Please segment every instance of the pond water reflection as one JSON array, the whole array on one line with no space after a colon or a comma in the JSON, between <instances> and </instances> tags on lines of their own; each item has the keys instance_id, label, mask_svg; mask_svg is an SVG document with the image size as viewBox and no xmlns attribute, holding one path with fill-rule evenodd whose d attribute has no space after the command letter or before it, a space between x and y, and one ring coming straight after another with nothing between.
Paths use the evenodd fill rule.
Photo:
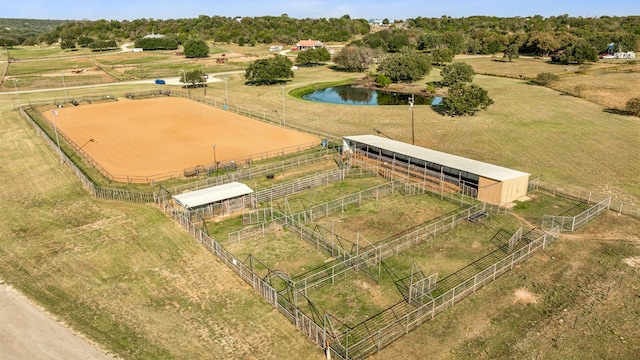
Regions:
<instances>
[{"instance_id":1,"label":"pond water reflection","mask_svg":"<svg viewBox=\"0 0 640 360\"><path fill-rule=\"evenodd\" d=\"M355 87L348 85L341 85L317 90L311 93L302 95L302 98L311 101L337 104L354 105L408 105L411 98L410 94L399 93L379 90ZM442 99L441 97L429 97L415 96L415 105L438 105Z\"/></svg>"}]
</instances>

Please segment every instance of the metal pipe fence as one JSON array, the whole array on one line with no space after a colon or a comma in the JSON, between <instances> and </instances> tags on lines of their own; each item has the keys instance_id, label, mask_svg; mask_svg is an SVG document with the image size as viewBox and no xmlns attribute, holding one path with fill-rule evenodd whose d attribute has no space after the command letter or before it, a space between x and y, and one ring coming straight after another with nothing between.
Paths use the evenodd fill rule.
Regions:
<instances>
[{"instance_id":1,"label":"metal pipe fence","mask_svg":"<svg viewBox=\"0 0 640 360\"><path fill-rule=\"evenodd\" d=\"M37 133L60 155L63 162L70 168L95 197L113 198L126 201L149 202L147 197L155 197L164 212L182 226L194 239L207 248L222 261L316 344L323 349L329 344L329 350L335 359L366 358L417 327L512 269L557 239L564 224L556 224L538 237L528 242L518 242L518 248L432 299L426 293L422 298L428 300L418 306L403 302L353 327L346 327L345 331L337 332L326 322L322 323L300 310L295 299L293 303L280 294L273 286L227 250L211 236L194 224L189 213L173 207L168 196L157 194L137 193L125 190L98 187L75 165L67 155L59 151L56 142L21 108L21 113L34 128ZM456 214L417 230L412 235L406 234L383 243L361 248L354 256L346 251L340 255L343 259L341 268L336 267L330 275L329 268L323 270L324 277L311 278L312 274L292 282L294 294L303 294L308 282L333 280L357 266L369 266L378 262L385 256L391 256L409 247L421 238L427 238L450 228L476 210L486 211L486 204L476 204ZM288 225L301 227L305 223L330 212L345 209L345 198L334 202L330 206L326 204L314 207L318 209L294 220L293 215L275 217L271 214L271 220L280 221ZM575 229L610 208L611 201L610 197L596 203L588 209L573 217L571 228ZM388 190L363 192L357 197L347 198L349 204L360 203L363 199L376 199ZM405 188L394 182L385 185L391 186L390 193ZM562 196L572 196L584 200L584 195L567 194L553 189ZM262 218L267 218L268 214L263 211ZM305 287L296 286L304 282ZM393 241L398 241L394 249ZM589 192L588 202L592 197Z\"/></svg>"},{"instance_id":2,"label":"metal pipe fence","mask_svg":"<svg viewBox=\"0 0 640 360\"><path fill-rule=\"evenodd\" d=\"M562 232L573 232L603 212L609 209L611 198L609 197L595 204L579 214L574 216L561 216L543 215L542 228L545 229L549 229L559 227Z\"/></svg>"},{"instance_id":3,"label":"metal pipe fence","mask_svg":"<svg viewBox=\"0 0 640 360\"><path fill-rule=\"evenodd\" d=\"M197 241L208 249L222 261L242 279L268 302L278 310L301 331L309 337L315 344L324 349L327 343L337 343L332 333L327 332L326 326L318 324L312 319L283 297L281 297L276 289L263 279L236 257L225 249L222 245L192 222L186 212L177 210L169 204L164 204L162 207L167 214L176 221ZM343 351L333 349L329 349L337 359L345 359L342 355Z\"/></svg>"},{"instance_id":4,"label":"metal pipe fence","mask_svg":"<svg viewBox=\"0 0 640 360\"><path fill-rule=\"evenodd\" d=\"M275 199L283 198L286 196L298 193L318 187L327 185L331 183L344 180L346 176L346 171L343 169L335 169L319 174L313 175L279 184L276 184L268 188L255 192L251 196L255 203L259 203L271 201Z\"/></svg>"},{"instance_id":5,"label":"metal pipe fence","mask_svg":"<svg viewBox=\"0 0 640 360\"><path fill-rule=\"evenodd\" d=\"M538 189L560 197L589 204L592 203L601 201L608 197L610 198L609 210L625 215L634 217L635 218L640 218L640 204L632 201L624 201L613 196L605 195L585 189L573 186L562 185L554 182L545 181L539 178L529 181L529 189L534 190Z\"/></svg>"},{"instance_id":6,"label":"metal pipe fence","mask_svg":"<svg viewBox=\"0 0 640 360\"><path fill-rule=\"evenodd\" d=\"M312 279L309 275L303 279L292 280L293 302L283 296L270 284L226 250L216 241L191 222L189 216L168 206L163 206L164 210L184 227L195 239L208 248L264 298L275 307L301 331L323 349L329 344L329 352L338 359L364 358L374 353L438 314L497 278L545 247L559 237L560 228L556 227L529 241L514 242L514 247L518 244L518 248L460 282L432 299L426 294L411 304L402 302L367 320L353 327L342 324L344 331L336 331L325 322L323 323L304 313L297 305L297 295L304 296L303 288L299 286L306 278L306 287ZM325 279L338 280L356 266L369 266L379 261L384 255L374 243L372 248L352 256L345 251L342 268L335 267L324 269ZM435 233L442 231L473 213L484 209L484 204L477 204L428 226ZM269 219L291 225L294 224L289 217L279 214L274 216L275 212L264 210L260 216L264 219ZM407 243L415 242L415 238L407 237ZM423 236L430 237L430 231L425 231ZM394 251L386 253L392 257ZM423 298L428 301L420 302Z\"/></svg>"},{"instance_id":7,"label":"metal pipe fence","mask_svg":"<svg viewBox=\"0 0 640 360\"><path fill-rule=\"evenodd\" d=\"M312 273L307 273L300 277L293 279L293 288L307 295L309 291L322 285L327 282L335 283L338 277L343 278L346 272L350 271L359 266L368 266L376 264L409 248L445 232L451 229L461 222L465 221L474 214L483 209L483 204L477 204L445 218L418 228L413 231L398 237L389 239L363 248L361 252L354 254L350 252L342 253L336 253L335 257L344 259L326 268L320 269ZM317 239L312 236L310 231L300 231L299 234L312 241ZM309 229L303 226L296 226L292 230L297 232L299 228Z\"/></svg>"},{"instance_id":8,"label":"metal pipe fence","mask_svg":"<svg viewBox=\"0 0 640 360\"><path fill-rule=\"evenodd\" d=\"M339 338L340 342L349 344L345 358L364 358L376 352L425 322L432 319L438 314L502 275L514 268L514 266L523 262L536 252L543 249L549 244L557 239L559 235L559 228L555 228L548 231L538 238L480 271L443 294L406 313L402 314L395 312L393 316L394 320L389 322L384 326L375 331L371 330L365 322L343 333Z\"/></svg>"},{"instance_id":9,"label":"metal pipe fence","mask_svg":"<svg viewBox=\"0 0 640 360\"><path fill-rule=\"evenodd\" d=\"M232 182L241 181L258 177L263 177L269 174L286 171L304 166L312 165L326 160L325 156L332 151L327 148L323 148L315 153L292 157L274 163L257 166L253 166L245 168L240 167L235 171L217 176L204 179L198 181L172 187L166 190L173 194L179 194L186 191L192 191L213 186L226 184Z\"/></svg>"}]
</instances>

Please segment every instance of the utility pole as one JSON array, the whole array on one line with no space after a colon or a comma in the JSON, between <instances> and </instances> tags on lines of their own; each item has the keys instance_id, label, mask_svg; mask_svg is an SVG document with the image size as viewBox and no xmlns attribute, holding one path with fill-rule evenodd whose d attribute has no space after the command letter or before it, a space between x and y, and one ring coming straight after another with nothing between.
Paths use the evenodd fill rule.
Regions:
<instances>
[{"instance_id":1,"label":"utility pole","mask_svg":"<svg viewBox=\"0 0 640 360\"><path fill-rule=\"evenodd\" d=\"M411 113L411 119L412 137L412 144L415 145L415 139L414 120L414 94L412 94L411 99L409 102Z\"/></svg>"}]
</instances>

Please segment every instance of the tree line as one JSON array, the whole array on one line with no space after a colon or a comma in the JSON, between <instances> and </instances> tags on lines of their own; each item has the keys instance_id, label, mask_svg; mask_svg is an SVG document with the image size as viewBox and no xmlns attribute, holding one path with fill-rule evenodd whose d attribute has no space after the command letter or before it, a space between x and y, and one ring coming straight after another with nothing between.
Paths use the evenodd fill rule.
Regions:
<instances>
[{"instance_id":1,"label":"tree line","mask_svg":"<svg viewBox=\"0 0 640 360\"><path fill-rule=\"evenodd\" d=\"M174 37L181 43L191 38L198 38L217 42L253 45L259 43L270 44L274 43L293 44L302 39L314 38L324 41L346 42L358 35L369 33L370 27L365 19L351 19L347 14L339 18L301 19L291 18L284 14L279 16L245 17L202 16L188 19L138 19L130 21L106 20L89 21L91 20L66 21L51 29L34 34L30 43L54 44L64 40L76 40L82 37L87 37L99 40L134 41L152 33ZM22 45L26 39L13 37L17 45Z\"/></svg>"},{"instance_id":2,"label":"tree line","mask_svg":"<svg viewBox=\"0 0 640 360\"><path fill-rule=\"evenodd\" d=\"M293 44L302 39L316 39L326 42L352 42L352 45L363 46L388 52L398 52L405 48L427 51L446 48L457 54L463 53L478 54L492 54L509 51L513 54L524 54L546 56L556 53L574 54L558 59L568 62L594 61L593 56L608 51L612 42L616 51L636 51L640 49L640 16L606 16L587 18L562 15L545 18L539 15L528 17L507 17L477 16L458 18L444 16L437 18L418 17L388 24L389 31L371 32L369 21L362 19L352 19L348 14L338 18L296 19L284 14L279 16L244 17L201 16L188 19L156 19L77 21L56 21L13 19L0 19L0 24L9 23L0 33L0 44L7 46L34 44L52 44L63 41L68 43L84 38L103 41L134 41L152 33L173 37L181 44L192 38L245 45L268 44Z\"/></svg>"}]
</instances>

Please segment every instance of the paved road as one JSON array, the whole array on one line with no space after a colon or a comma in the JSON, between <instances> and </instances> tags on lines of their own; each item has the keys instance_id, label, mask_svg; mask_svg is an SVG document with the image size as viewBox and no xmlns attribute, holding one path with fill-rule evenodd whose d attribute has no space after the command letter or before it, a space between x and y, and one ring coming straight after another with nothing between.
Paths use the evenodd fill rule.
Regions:
<instances>
[{"instance_id":1,"label":"paved road","mask_svg":"<svg viewBox=\"0 0 640 360\"><path fill-rule=\"evenodd\" d=\"M101 350L86 341L77 334L50 317L44 312L11 287L4 284L0 281L0 359L7 360L37 359L42 360L56 360L60 359L71 360L91 359L100 360L110 360L114 358L104 354Z\"/></svg>"}]
</instances>

